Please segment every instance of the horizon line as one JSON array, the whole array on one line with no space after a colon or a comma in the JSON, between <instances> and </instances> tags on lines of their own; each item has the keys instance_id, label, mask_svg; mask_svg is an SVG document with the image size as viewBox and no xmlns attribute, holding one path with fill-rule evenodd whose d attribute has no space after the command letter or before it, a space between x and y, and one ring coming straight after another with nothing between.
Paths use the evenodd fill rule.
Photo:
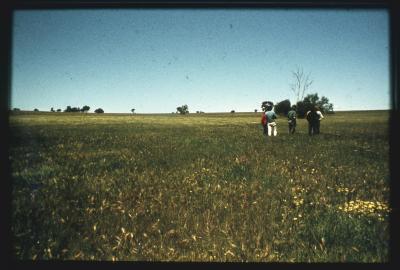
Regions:
<instances>
[{"instance_id":1,"label":"horizon line","mask_svg":"<svg viewBox=\"0 0 400 270\"><path fill-rule=\"evenodd\" d=\"M40 111L28 110L23 110L21 109L17 111L12 110L14 109L9 109L9 112L13 112L13 113L17 112L21 112L28 113L26 112L39 113L51 113L49 114L58 113L81 114L124 114L135 115L158 114L169 114L167 115L175 114L182 115L178 112L138 112L140 113L134 112L136 113L128 112L111 112L95 113L94 111L90 112L70 112L58 111L60 112L54 111L55 112L50 111L38 110ZM369 111L388 111L392 110L392 108L389 108L385 109L354 109L334 110L333 113L338 112L346 112ZM198 112L189 112L185 114L222 114L226 113L228 114L232 114L232 112L228 111L213 111L207 112L201 111L200 113ZM261 110L257 110L257 112L253 111L236 111L235 109L234 113L259 113L263 111Z\"/></svg>"}]
</instances>

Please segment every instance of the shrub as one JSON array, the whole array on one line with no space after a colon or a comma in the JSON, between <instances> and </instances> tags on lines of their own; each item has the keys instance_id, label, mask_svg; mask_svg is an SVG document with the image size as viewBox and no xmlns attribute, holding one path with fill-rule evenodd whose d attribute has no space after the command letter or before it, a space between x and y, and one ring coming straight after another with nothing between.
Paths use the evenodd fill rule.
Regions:
<instances>
[{"instance_id":1,"label":"shrub","mask_svg":"<svg viewBox=\"0 0 400 270\"><path fill-rule=\"evenodd\" d=\"M287 99L276 104L274 108L275 113L280 114L282 114L287 115L287 114L290 110L291 106L291 102Z\"/></svg>"}]
</instances>

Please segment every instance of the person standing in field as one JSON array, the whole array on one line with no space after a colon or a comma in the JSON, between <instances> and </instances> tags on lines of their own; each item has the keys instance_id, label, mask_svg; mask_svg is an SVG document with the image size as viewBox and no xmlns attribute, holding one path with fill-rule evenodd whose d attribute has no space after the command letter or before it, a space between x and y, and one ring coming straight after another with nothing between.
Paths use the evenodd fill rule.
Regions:
<instances>
[{"instance_id":1,"label":"person standing in field","mask_svg":"<svg viewBox=\"0 0 400 270\"><path fill-rule=\"evenodd\" d=\"M268 130L267 121L266 112L264 111L263 110L262 115L261 123L263 127L263 133L266 137L268 134Z\"/></svg>"},{"instance_id":2,"label":"person standing in field","mask_svg":"<svg viewBox=\"0 0 400 270\"><path fill-rule=\"evenodd\" d=\"M289 134L293 134L295 133L296 123L296 105L293 105L287 115L288 119L289 130Z\"/></svg>"},{"instance_id":3,"label":"person standing in field","mask_svg":"<svg viewBox=\"0 0 400 270\"><path fill-rule=\"evenodd\" d=\"M316 134L319 134L320 132L320 122L324 117L321 112L319 107L316 107L316 112L319 116L319 118L316 124Z\"/></svg>"},{"instance_id":4,"label":"person standing in field","mask_svg":"<svg viewBox=\"0 0 400 270\"><path fill-rule=\"evenodd\" d=\"M319 127L320 116L317 112L317 108L316 107L312 107L310 111L307 112L306 118L308 122L308 132L310 136L313 135L319 134L319 130L318 125Z\"/></svg>"},{"instance_id":5,"label":"person standing in field","mask_svg":"<svg viewBox=\"0 0 400 270\"><path fill-rule=\"evenodd\" d=\"M268 136L277 136L277 128L276 124L275 119L277 119L277 116L274 111L272 111L273 106L268 106L266 110L267 110L266 113L267 122L268 130Z\"/></svg>"}]
</instances>

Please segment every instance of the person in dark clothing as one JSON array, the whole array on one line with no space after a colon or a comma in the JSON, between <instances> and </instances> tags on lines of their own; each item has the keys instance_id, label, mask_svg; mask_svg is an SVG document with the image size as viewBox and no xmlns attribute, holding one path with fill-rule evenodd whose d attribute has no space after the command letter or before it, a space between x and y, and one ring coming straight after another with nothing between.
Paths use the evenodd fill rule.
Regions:
<instances>
[{"instance_id":1,"label":"person in dark clothing","mask_svg":"<svg viewBox=\"0 0 400 270\"><path fill-rule=\"evenodd\" d=\"M289 130L289 134L293 134L295 133L296 123L296 107L297 106L293 105L287 115L288 119Z\"/></svg>"},{"instance_id":2,"label":"person in dark clothing","mask_svg":"<svg viewBox=\"0 0 400 270\"><path fill-rule=\"evenodd\" d=\"M314 106L307 114L306 118L308 122L308 132L310 136L313 135L315 135L319 133L319 126L320 116L317 112L316 108Z\"/></svg>"}]
</instances>

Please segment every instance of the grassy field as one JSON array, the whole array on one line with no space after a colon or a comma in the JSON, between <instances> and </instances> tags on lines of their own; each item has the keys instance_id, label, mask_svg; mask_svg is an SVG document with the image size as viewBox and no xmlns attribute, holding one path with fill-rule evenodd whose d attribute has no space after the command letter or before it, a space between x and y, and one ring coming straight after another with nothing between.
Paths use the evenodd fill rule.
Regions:
<instances>
[{"instance_id":1,"label":"grassy field","mask_svg":"<svg viewBox=\"0 0 400 270\"><path fill-rule=\"evenodd\" d=\"M10 150L13 186L12 216L13 250L16 259L184 261L317 262L387 262L389 258L389 168L388 111L340 112L322 119L320 136L308 137L306 120L298 120L297 134L287 135L287 121L282 116L278 121L278 137L267 138L262 135L259 113L167 115L115 115L52 113L21 113L10 116L10 126L13 135Z\"/></svg>"}]
</instances>

